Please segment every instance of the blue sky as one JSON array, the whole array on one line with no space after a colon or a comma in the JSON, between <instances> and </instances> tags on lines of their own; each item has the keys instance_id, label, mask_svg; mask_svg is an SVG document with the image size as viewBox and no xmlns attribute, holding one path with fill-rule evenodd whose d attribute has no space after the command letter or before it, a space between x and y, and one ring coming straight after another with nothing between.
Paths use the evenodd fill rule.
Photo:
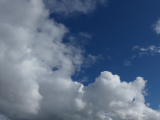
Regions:
<instances>
[{"instance_id":1,"label":"blue sky","mask_svg":"<svg viewBox=\"0 0 160 120\"><path fill-rule=\"evenodd\" d=\"M133 51L133 46L138 46L146 48L152 45L159 46L160 44L160 36L156 34L154 30L154 26L156 22L160 16L159 11L160 13L160 6L159 8L160 1L156 0L155 1L143 0L136 0L132 1L124 0L122 1L110 0L107 6L99 6L94 12L87 15L82 14L78 15L73 15L68 17L58 16L56 20L64 24L68 27L72 34L77 34L81 32L87 33L93 37L87 41L89 42L83 46L87 54L91 54L92 55L97 56L101 55L102 58L98 60L88 68L84 68L85 72L81 73L89 78L87 84L94 81L94 78L102 71L106 70L111 72L120 76L122 81L132 81L138 76L144 77L145 80L147 80L147 87L146 87L148 94L146 97L146 102L150 102L153 109L158 109L160 98L158 91L159 91L160 77L159 70L160 72L160 63L159 65L160 54L157 53L153 55L149 54L150 55L145 55L139 56L139 51ZM131 64L126 66L124 62L127 61ZM131 57L136 56L135 59Z\"/></svg>"},{"instance_id":2,"label":"blue sky","mask_svg":"<svg viewBox=\"0 0 160 120\"><path fill-rule=\"evenodd\" d=\"M91 120L160 120L160 109L159 111L160 98L159 94L160 66L159 62L160 56L160 1L156 0L152 1L148 0L136 0L132 1L126 0L121 1L119 0L13 0L1 0L0 3L0 120Z\"/></svg>"}]
</instances>

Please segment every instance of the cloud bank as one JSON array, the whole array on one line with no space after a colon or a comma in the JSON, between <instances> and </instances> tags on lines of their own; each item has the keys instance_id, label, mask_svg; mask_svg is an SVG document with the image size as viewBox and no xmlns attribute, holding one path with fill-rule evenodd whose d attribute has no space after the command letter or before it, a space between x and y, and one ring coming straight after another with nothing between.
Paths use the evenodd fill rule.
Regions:
<instances>
[{"instance_id":1,"label":"cloud bank","mask_svg":"<svg viewBox=\"0 0 160 120\"><path fill-rule=\"evenodd\" d=\"M137 77L135 81L129 83L125 82L121 82L119 76L106 71L101 73L99 77L97 77L95 82L87 86L83 86L81 83L75 82L70 78L81 65L83 61L83 57L80 49L78 49L73 46L64 43L63 39L68 30L63 24L58 23L52 19L49 19L49 12L46 8L42 0L0 0L0 58L0 120L54 120L110 120L152 120L150 119L159 120L160 118L160 112L153 110L146 105L145 104L144 93L146 82L143 78ZM82 1L80 2L86 5L87 1ZM84 12L81 9L80 12ZM90 9L85 10L89 11Z\"/></svg>"}]
</instances>

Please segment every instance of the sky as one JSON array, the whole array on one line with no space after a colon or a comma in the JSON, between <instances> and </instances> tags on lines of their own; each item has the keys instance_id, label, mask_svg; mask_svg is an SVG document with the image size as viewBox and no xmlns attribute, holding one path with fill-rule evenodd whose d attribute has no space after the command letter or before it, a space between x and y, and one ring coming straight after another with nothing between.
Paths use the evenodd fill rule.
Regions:
<instances>
[{"instance_id":1,"label":"sky","mask_svg":"<svg viewBox=\"0 0 160 120\"><path fill-rule=\"evenodd\" d=\"M159 120L160 118L159 104L160 98L159 94L160 66L159 62L160 56L160 1L156 0L152 1L148 0L137 0L131 1L125 0L121 1L113 0L13 0L0 0L0 91L0 120L152 120L150 119Z\"/></svg>"}]
</instances>

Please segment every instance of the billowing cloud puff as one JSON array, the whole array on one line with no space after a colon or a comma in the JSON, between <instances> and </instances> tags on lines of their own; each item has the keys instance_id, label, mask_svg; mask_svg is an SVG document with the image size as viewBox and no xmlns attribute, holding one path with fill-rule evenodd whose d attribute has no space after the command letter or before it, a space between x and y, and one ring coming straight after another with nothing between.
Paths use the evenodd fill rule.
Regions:
<instances>
[{"instance_id":1,"label":"billowing cloud puff","mask_svg":"<svg viewBox=\"0 0 160 120\"><path fill-rule=\"evenodd\" d=\"M160 116L159 112L153 110L149 108L145 105L145 101L143 93L144 93L144 89L146 81L141 78L142 77L137 77L135 81L127 83L125 82L121 82L119 76L115 75L114 75L110 72L102 72L100 76L96 79L95 83L91 84L87 87L84 88L85 94L84 93L84 98L88 107L88 111L90 111L90 114L93 114L95 118L98 117L105 120L147 120L152 119L152 115L150 116L149 114L154 114L155 118L155 119L159 120Z\"/></svg>"},{"instance_id":2,"label":"billowing cloud puff","mask_svg":"<svg viewBox=\"0 0 160 120\"><path fill-rule=\"evenodd\" d=\"M56 21L49 19L49 13L42 0L0 0L0 57L0 120L8 120L8 118L12 120L56 120L116 120L148 120L152 119L156 120L160 120L160 112L153 110L145 105L145 101L143 93L144 91L146 81L139 77L134 81L129 83L125 82L121 82L118 75L114 75L110 72L102 72L95 82L87 86L83 86L81 83L75 82L70 78L83 62L83 58L80 50L71 45L64 44L63 39L68 30L64 25L56 22Z\"/></svg>"},{"instance_id":3,"label":"billowing cloud puff","mask_svg":"<svg viewBox=\"0 0 160 120\"><path fill-rule=\"evenodd\" d=\"M74 71L75 67L81 64L81 56L78 50L72 50L75 48L72 46L67 46L62 43L62 39L67 30L64 26L48 19L48 11L44 8L44 4L39 0L34 0L28 1L24 0L20 0L12 1L6 0L0 2L0 9L1 13L0 24L0 62L1 68L0 77L0 104L1 112L8 115L12 117L20 118L26 115L31 114L37 114L40 108L40 103L43 104L42 100L46 100L42 94L46 94L41 88L47 91L46 83L50 86L54 85L56 88L52 89L60 88L59 84L60 85L64 84L63 90L67 92L65 89L72 87L73 82L71 82L70 77ZM49 96L45 96L46 98ZM48 92L47 93L50 96Z\"/></svg>"}]
</instances>

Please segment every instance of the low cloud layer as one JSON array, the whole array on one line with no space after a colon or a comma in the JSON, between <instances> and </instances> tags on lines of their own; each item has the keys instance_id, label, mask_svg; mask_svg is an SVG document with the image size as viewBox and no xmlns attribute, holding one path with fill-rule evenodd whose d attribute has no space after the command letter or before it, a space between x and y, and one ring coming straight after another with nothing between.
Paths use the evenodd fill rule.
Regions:
<instances>
[{"instance_id":1,"label":"low cloud layer","mask_svg":"<svg viewBox=\"0 0 160 120\"><path fill-rule=\"evenodd\" d=\"M94 83L84 87L81 83L75 82L70 78L81 65L83 61L81 50L74 47L74 46L63 43L63 39L68 30L64 25L49 19L49 12L46 8L42 0L0 0L0 57L0 120L8 120L8 118L12 120L67 120L145 120L152 120L150 119L159 120L160 118L160 112L153 110L145 105L145 101L144 94L146 82L143 78L137 77L135 81L129 83L125 82L121 82L119 76L106 71L101 73ZM82 0L81 3L86 4Z\"/></svg>"}]
</instances>

